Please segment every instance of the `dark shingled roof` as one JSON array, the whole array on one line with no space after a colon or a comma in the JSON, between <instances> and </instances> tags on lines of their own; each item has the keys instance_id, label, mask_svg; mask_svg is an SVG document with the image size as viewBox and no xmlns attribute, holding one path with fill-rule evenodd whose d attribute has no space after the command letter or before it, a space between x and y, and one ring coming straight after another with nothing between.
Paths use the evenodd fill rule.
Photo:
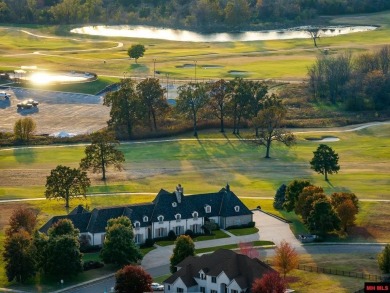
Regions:
<instances>
[{"instance_id":1,"label":"dark shingled roof","mask_svg":"<svg viewBox=\"0 0 390 293\"><path fill-rule=\"evenodd\" d=\"M80 230L80 233L83 233L88 232L88 225L91 215L91 213L83 213L81 214L76 214L70 215L72 214L61 216L56 216L52 218L43 226L39 229L40 232L48 234L47 233L48 231L51 226L59 221L59 220L64 219L70 219L73 223L74 227Z\"/></svg>"},{"instance_id":2,"label":"dark shingled roof","mask_svg":"<svg viewBox=\"0 0 390 293\"><path fill-rule=\"evenodd\" d=\"M253 282L257 278L261 278L263 274L275 271L271 267L257 259L253 259L241 254L236 253L233 251L224 249L220 249L211 254L205 254L199 257L197 256L189 256L177 265L180 269L164 281L164 283L172 284L179 278L181 278L188 288L195 285L196 282L194 278L198 278L198 273L202 270L208 275L217 277L223 272L227 275L230 280L235 280L242 289L250 288Z\"/></svg>"},{"instance_id":3,"label":"dark shingled roof","mask_svg":"<svg viewBox=\"0 0 390 293\"><path fill-rule=\"evenodd\" d=\"M252 213L230 189L228 185L226 188L222 188L219 192L184 196L180 196L179 202L175 192L171 193L163 189L161 189L152 203L147 203L114 207L96 208L90 213L81 206L76 207L69 215L53 217L39 231L47 233L47 230L57 221L62 218L67 218L72 220L75 226L81 233L85 232L96 233L104 233L109 219L125 216L129 217L134 225L134 222L139 221L141 227L148 226L152 222L158 222L158 216L163 215L165 221L171 221L175 220L175 215L180 214L182 219L191 218L194 211L198 212L198 217L210 217L221 216L225 217L232 216L250 215ZM211 208L211 213L206 213L205 208L208 204ZM148 222L143 222L144 216L148 216ZM238 212L235 211L235 205L240 207Z\"/></svg>"}]
</instances>

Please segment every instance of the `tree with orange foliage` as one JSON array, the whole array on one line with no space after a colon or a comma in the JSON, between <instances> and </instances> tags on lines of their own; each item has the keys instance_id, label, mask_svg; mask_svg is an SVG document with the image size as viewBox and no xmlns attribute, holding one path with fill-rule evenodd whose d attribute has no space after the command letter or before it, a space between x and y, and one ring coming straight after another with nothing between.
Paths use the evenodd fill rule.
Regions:
<instances>
[{"instance_id":1,"label":"tree with orange foliage","mask_svg":"<svg viewBox=\"0 0 390 293\"><path fill-rule=\"evenodd\" d=\"M278 272L273 272L266 274L261 278L256 279L253 283L252 286L251 292L254 293L282 293L286 291L287 285L286 281L282 278Z\"/></svg>"},{"instance_id":2,"label":"tree with orange foliage","mask_svg":"<svg viewBox=\"0 0 390 293\"><path fill-rule=\"evenodd\" d=\"M9 236L22 230L26 231L28 234L32 234L35 228L37 221L37 213L31 209L23 207L19 207L13 211L8 223L9 225L6 230L6 235Z\"/></svg>"},{"instance_id":3,"label":"tree with orange foliage","mask_svg":"<svg viewBox=\"0 0 390 293\"><path fill-rule=\"evenodd\" d=\"M333 193L331 196L331 204L337 213L340 219L341 226L346 233L348 226L353 226L356 219L356 215L359 211L359 201L357 197L354 193L338 192L340 193Z\"/></svg>"},{"instance_id":4,"label":"tree with orange foliage","mask_svg":"<svg viewBox=\"0 0 390 293\"><path fill-rule=\"evenodd\" d=\"M276 247L275 251L274 262L275 266L279 269L281 273L283 273L285 279L287 273L294 269L298 266L299 261L299 257L297 253L293 247L287 242L284 239L280 244L280 245Z\"/></svg>"},{"instance_id":5,"label":"tree with orange foliage","mask_svg":"<svg viewBox=\"0 0 390 293\"><path fill-rule=\"evenodd\" d=\"M358 211L356 207L353 203L352 200L348 199L337 207L336 211L340 219L340 223L342 228L344 232L347 232L347 227L349 226L353 226L356 219L356 215Z\"/></svg>"}]
</instances>

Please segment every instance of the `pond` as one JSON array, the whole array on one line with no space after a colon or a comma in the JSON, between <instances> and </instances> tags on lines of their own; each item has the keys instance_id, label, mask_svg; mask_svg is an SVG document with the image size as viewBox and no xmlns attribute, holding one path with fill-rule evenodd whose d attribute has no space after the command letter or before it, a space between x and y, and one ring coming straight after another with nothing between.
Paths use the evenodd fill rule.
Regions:
<instances>
[{"instance_id":1,"label":"pond","mask_svg":"<svg viewBox=\"0 0 390 293\"><path fill-rule=\"evenodd\" d=\"M173 41L194 42L222 42L245 41L277 40L294 39L300 39L311 38L311 31L315 31L316 35L323 37L329 37L358 32L362 32L374 30L378 27L374 26L341 26L313 27L305 26L286 29L257 31L247 31L235 33L221 33L203 34L190 31L146 26L133 26L129 25L111 26L97 25L99 26L89 26L72 29L72 33L112 37L146 38L149 39L160 39Z\"/></svg>"}]
</instances>

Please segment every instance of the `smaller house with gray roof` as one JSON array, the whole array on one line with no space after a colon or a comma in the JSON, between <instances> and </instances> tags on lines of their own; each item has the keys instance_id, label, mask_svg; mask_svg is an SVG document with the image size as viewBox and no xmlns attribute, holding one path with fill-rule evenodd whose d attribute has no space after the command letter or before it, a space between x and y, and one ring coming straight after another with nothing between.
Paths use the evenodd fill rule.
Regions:
<instances>
[{"instance_id":1,"label":"smaller house with gray roof","mask_svg":"<svg viewBox=\"0 0 390 293\"><path fill-rule=\"evenodd\" d=\"M265 274L275 272L271 267L258 259L253 259L245 255L239 254L233 251L224 249L220 249L211 254L205 254L201 256L189 256L177 265L177 271L163 282L165 293L176 292L227 293L250 293L252 285L255 279L260 278Z\"/></svg>"},{"instance_id":2,"label":"smaller house with gray roof","mask_svg":"<svg viewBox=\"0 0 390 293\"><path fill-rule=\"evenodd\" d=\"M39 231L46 233L51 226L61 219L70 219L76 228L80 230L81 235L86 235L89 240L91 245L100 246L104 243L105 231L108 220L122 216L128 217L131 221L134 229L135 241L138 245L144 243L146 239L154 239L168 236L169 231L174 231L176 235L184 234L188 229L195 233L204 233L203 226L208 220L217 223L221 228L227 228L231 226L242 225L248 224L253 221L253 214L230 189L229 185L215 193L197 194L184 196L183 192L183 188L179 185L173 193L162 189L151 203L136 204L110 207L96 208L91 211L86 210L80 206L76 208L68 215L52 217Z\"/></svg>"}]
</instances>

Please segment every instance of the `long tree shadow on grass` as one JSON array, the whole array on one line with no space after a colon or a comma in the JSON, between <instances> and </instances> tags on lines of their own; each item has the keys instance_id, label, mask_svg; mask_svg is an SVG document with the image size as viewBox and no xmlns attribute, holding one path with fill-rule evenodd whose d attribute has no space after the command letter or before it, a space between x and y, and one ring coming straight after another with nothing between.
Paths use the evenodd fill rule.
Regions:
<instances>
[{"instance_id":1,"label":"long tree shadow on grass","mask_svg":"<svg viewBox=\"0 0 390 293\"><path fill-rule=\"evenodd\" d=\"M16 148L13 150L13 154L15 159L18 163L25 164L31 164L35 163L36 159L36 152L34 149L30 148Z\"/></svg>"}]
</instances>

